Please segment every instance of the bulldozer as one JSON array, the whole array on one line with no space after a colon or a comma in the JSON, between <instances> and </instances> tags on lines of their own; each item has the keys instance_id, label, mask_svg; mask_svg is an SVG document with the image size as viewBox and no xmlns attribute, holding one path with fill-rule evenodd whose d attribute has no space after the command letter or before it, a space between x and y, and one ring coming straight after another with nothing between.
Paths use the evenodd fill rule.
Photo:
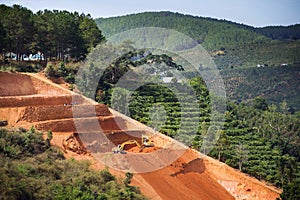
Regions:
<instances>
[{"instance_id":1,"label":"bulldozer","mask_svg":"<svg viewBox=\"0 0 300 200\"><path fill-rule=\"evenodd\" d=\"M140 152L146 147L154 147L154 143L153 142L149 140L148 136L144 135L142 135L142 145L139 144L136 140L132 140L126 141L121 144L119 144L116 148L115 146L112 150L113 153L117 153L126 154L126 150L125 152L124 149L125 145L134 144L140 148Z\"/></svg>"}]
</instances>

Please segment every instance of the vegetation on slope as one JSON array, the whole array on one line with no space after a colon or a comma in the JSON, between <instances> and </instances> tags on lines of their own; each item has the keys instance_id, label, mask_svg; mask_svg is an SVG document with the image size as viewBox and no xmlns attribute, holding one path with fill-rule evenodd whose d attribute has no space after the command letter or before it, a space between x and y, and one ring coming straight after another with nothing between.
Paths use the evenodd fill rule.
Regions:
<instances>
[{"instance_id":1,"label":"vegetation on slope","mask_svg":"<svg viewBox=\"0 0 300 200\"><path fill-rule=\"evenodd\" d=\"M44 140L41 133L36 131L32 127L29 131L22 129L15 129L11 130L2 128L0 131L0 193L0 199L97 199L101 200L110 199L146 199L141 194L137 188L129 185L133 174L127 174L123 180L117 178L111 175L107 169L101 171L97 171L90 169L90 163L86 161L65 160L62 152L54 147L50 147L51 132L48 132L48 138Z\"/></svg>"},{"instance_id":2,"label":"vegetation on slope","mask_svg":"<svg viewBox=\"0 0 300 200\"><path fill-rule=\"evenodd\" d=\"M145 27L162 27L176 30L185 34L197 41L205 47L209 49L217 49L229 45L237 44L236 45L251 43L257 43L270 41L270 39L260 34L254 33L249 30L249 27L231 22L201 17L197 17L169 12L144 12L146 13L134 14L120 17L100 18L95 20L101 30L106 37L112 36L114 34L134 28Z\"/></svg>"},{"instance_id":3,"label":"vegetation on slope","mask_svg":"<svg viewBox=\"0 0 300 200\"><path fill-rule=\"evenodd\" d=\"M120 17L100 18L95 20L105 36L108 37L120 32L135 28L144 27L159 27L173 29L185 34L199 43L215 57L215 62L220 69L231 67L253 67L259 64L279 65L283 63L293 64L294 63L299 63L300 59L298 52L299 52L300 45L298 41L300 33L299 29L299 25L295 25L287 27L274 27L256 28L223 20L192 16L169 12L145 12L147 13L134 14Z\"/></svg>"},{"instance_id":4,"label":"vegetation on slope","mask_svg":"<svg viewBox=\"0 0 300 200\"><path fill-rule=\"evenodd\" d=\"M258 66L271 67L276 67L284 65L297 66L299 67L300 62L300 57L298 53L296 53L300 51L300 41L299 40L295 41L273 41L270 43L248 44L241 44L237 46L232 45L225 48L223 48L225 54L213 56L214 61L218 68L222 70L240 68L253 68Z\"/></svg>"},{"instance_id":5,"label":"vegetation on slope","mask_svg":"<svg viewBox=\"0 0 300 200\"><path fill-rule=\"evenodd\" d=\"M279 107L272 104L268 105L264 99L256 97L252 105L238 104L232 102L228 102L225 118L225 123L217 143L209 155L231 166L249 174L261 180L264 180L279 187L294 184L300 180L300 176L299 172L300 166L300 113L291 114L286 102L282 102ZM187 114L180 109L180 104L168 89L169 85L149 85L142 88L131 96L130 106L130 116L140 121L153 127L157 127L160 132L180 140L177 135L185 134L190 137L192 127L198 127L197 135L194 139L192 147L198 150L203 150L203 139L207 137L208 129L211 123L209 98L204 90L200 89L199 110L189 110L189 126L180 127L184 124L181 117ZM167 115L167 120L162 120L158 117L156 121L153 118L151 110L157 103L164 108ZM205 88L205 85L199 81L194 80L195 88ZM190 114L195 113L194 118Z\"/></svg>"},{"instance_id":6,"label":"vegetation on slope","mask_svg":"<svg viewBox=\"0 0 300 200\"><path fill-rule=\"evenodd\" d=\"M295 114L289 114L286 102L281 103L279 108L274 105L268 105L263 98L256 98L252 105L248 106L242 103L240 104L228 103L226 114L226 122L220 138L214 149L210 154L212 156L259 179L263 179L274 184L279 188L300 178L299 170L300 164L300 148L299 144L300 138L299 132L300 128L300 123L299 112Z\"/></svg>"},{"instance_id":7,"label":"vegetation on slope","mask_svg":"<svg viewBox=\"0 0 300 200\"><path fill-rule=\"evenodd\" d=\"M295 24L297 25L283 26L269 26L261 28L256 28L255 31L268 37L273 39L282 40L296 40L300 39L300 24Z\"/></svg>"},{"instance_id":8,"label":"vegetation on slope","mask_svg":"<svg viewBox=\"0 0 300 200\"><path fill-rule=\"evenodd\" d=\"M284 101L286 101L291 112L296 111L300 109L300 81L299 77L300 75L300 71L298 66L280 66L276 67L247 68L243 69L233 69L220 71L225 84L226 89L226 93L229 98L238 102L252 102L255 97L259 96L265 98L270 104L273 103L277 105Z\"/></svg>"},{"instance_id":9,"label":"vegetation on slope","mask_svg":"<svg viewBox=\"0 0 300 200\"><path fill-rule=\"evenodd\" d=\"M134 49L130 43L125 42L119 45L106 44L98 45L88 57L84 67L81 70L81 75L77 77L76 83L80 91L86 96L96 99L97 102L111 105L112 90L125 73L129 72L133 73L126 84L128 88L132 86L136 83L130 83L130 80L145 74L137 73L132 69L137 69L137 67L151 63L157 67L149 68L148 70L154 73L159 73L165 69L172 69L180 71L185 70L182 66L175 63L170 56L164 54L160 55L156 55L149 51ZM146 77L140 77L140 80L148 78ZM161 66L164 69L160 69Z\"/></svg>"},{"instance_id":10,"label":"vegetation on slope","mask_svg":"<svg viewBox=\"0 0 300 200\"><path fill-rule=\"evenodd\" d=\"M286 27L279 26L275 27L256 28L223 20L192 16L169 12L145 12L147 13L134 14L120 17L100 18L95 20L105 36L108 37L119 32L134 28L145 27L159 27L173 29L183 33L200 43L211 55L216 65L221 72L226 86L226 91L230 99L235 101L250 100L257 96L262 96L272 103L278 103L286 100L290 106L297 110L299 109L299 101L300 91L295 82L287 80L298 80L299 72L300 55L299 28L299 24ZM254 68L247 70L243 70L240 68ZM258 67L264 67L264 69L253 69ZM287 67L281 70L280 66Z\"/></svg>"}]
</instances>

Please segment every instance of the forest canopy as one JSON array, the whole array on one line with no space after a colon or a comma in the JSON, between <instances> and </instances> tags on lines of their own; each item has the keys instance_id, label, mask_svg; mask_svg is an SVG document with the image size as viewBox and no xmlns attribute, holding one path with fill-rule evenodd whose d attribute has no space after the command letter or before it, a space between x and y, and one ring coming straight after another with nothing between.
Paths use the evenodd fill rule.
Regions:
<instances>
[{"instance_id":1,"label":"forest canopy","mask_svg":"<svg viewBox=\"0 0 300 200\"><path fill-rule=\"evenodd\" d=\"M91 49L105 39L94 21L89 14L80 14L76 12L61 11L55 10L51 11L49 10L39 11L35 13L28 9L19 5L14 5L11 7L1 4L0 7L0 51L1 55L12 52L17 55L15 60L20 60L24 59L22 55L36 54L37 53L43 54L43 59L48 60L63 60L70 59L78 61L79 60L83 60Z\"/></svg>"}]
</instances>

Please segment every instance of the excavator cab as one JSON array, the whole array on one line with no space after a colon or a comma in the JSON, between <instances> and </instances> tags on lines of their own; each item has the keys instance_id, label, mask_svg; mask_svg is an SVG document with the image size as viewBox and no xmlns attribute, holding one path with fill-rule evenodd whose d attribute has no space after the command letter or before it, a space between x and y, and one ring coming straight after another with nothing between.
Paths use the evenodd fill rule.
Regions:
<instances>
[{"instance_id":1,"label":"excavator cab","mask_svg":"<svg viewBox=\"0 0 300 200\"><path fill-rule=\"evenodd\" d=\"M145 147L154 147L154 143L153 142L149 140L148 136L144 135L142 135L142 145Z\"/></svg>"},{"instance_id":2,"label":"excavator cab","mask_svg":"<svg viewBox=\"0 0 300 200\"><path fill-rule=\"evenodd\" d=\"M118 154L116 153L126 154L126 152L122 149L121 148L121 144L117 145L119 146L113 148L112 151L113 153Z\"/></svg>"}]
</instances>

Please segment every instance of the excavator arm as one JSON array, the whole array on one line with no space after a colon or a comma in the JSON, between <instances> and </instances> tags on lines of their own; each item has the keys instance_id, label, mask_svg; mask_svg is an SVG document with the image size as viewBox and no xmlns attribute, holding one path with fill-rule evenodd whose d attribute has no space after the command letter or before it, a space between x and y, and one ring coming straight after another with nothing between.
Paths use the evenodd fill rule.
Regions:
<instances>
[{"instance_id":1,"label":"excavator arm","mask_svg":"<svg viewBox=\"0 0 300 200\"><path fill-rule=\"evenodd\" d=\"M144 135L142 135L142 144L140 145L136 140L132 140L126 141L121 144L119 144L116 148L115 146L112 150L113 153L120 153L125 154L126 152L124 151L124 147L127 145L132 144L136 144L140 149L141 152L145 147L154 147L154 143L153 142L149 140L148 136Z\"/></svg>"},{"instance_id":2,"label":"excavator arm","mask_svg":"<svg viewBox=\"0 0 300 200\"><path fill-rule=\"evenodd\" d=\"M112 149L113 153L125 153L124 149L125 145L134 144L136 144L140 149L141 147L141 145L135 140L128 140L130 141L126 141L121 144L120 144L116 147Z\"/></svg>"},{"instance_id":3,"label":"excavator arm","mask_svg":"<svg viewBox=\"0 0 300 200\"><path fill-rule=\"evenodd\" d=\"M120 147L120 150L123 151L125 146L126 145L131 144L135 144L140 148L141 147L139 143L135 140L128 140L130 141L123 142Z\"/></svg>"}]
</instances>

